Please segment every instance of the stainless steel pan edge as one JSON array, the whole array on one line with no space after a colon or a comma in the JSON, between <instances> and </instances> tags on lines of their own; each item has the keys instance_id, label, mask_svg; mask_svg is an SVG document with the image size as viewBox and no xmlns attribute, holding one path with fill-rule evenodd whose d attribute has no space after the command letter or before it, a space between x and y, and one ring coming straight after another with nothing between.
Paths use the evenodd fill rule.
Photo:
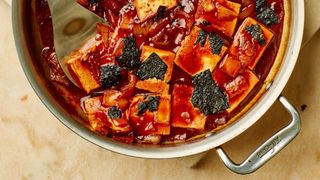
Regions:
<instances>
[{"instance_id":1,"label":"stainless steel pan edge","mask_svg":"<svg viewBox=\"0 0 320 180\"><path fill-rule=\"evenodd\" d=\"M41 100L52 113L66 126L83 138L99 146L112 151L126 155L135 157L161 159L166 158L174 158L187 156L196 154L216 148L237 136L254 124L270 107L279 97L289 78L294 68L299 52L302 40L304 24L304 0L291 0L291 32L289 38L287 50L285 54L283 62L272 84L268 90L251 109L238 120L224 129L209 137L199 140L182 144L167 146L159 146L129 145L116 142L112 140L100 136L86 128L80 123L74 120L72 115L70 115L48 91L45 80L37 74L37 71L32 62L33 55L29 45L31 40L27 38L27 25L25 22L25 16L26 0L13 0L12 5L12 19L15 42L21 64L26 75L31 85ZM222 160L228 165L226 155ZM221 157L224 154L218 149L218 153ZM234 171L238 173L245 174L246 172L240 172ZM228 167L232 170L232 166Z\"/></svg>"}]
</instances>

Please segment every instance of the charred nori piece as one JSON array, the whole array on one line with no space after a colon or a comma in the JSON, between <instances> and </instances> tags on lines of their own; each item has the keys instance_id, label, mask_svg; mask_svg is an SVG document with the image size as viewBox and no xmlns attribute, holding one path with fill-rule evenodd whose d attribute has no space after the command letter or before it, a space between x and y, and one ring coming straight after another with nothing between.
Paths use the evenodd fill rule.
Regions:
<instances>
[{"instance_id":1,"label":"charred nori piece","mask_svg":"<svg viewBox=\"0 0 320 180\"><path fill-rule=\"evenodd\" d=\"M138 107L138 112L137 113L139 116L143 114L147 111L148 107L147 109L147 103L145 102L139 102Z\"/></svg>"},{"instance_id":2,"label":"charred nori piece","mask_svg":"<svg viewBox=\"0 0 320 180\"><path fill-rule=\"evenodd\" d=\"M219 36L214 33L209 33L202 29L199 32L199 34L194 43L194 45L200 44L201 47L204 47L208 36L209 38L210 48L212 53L215 54L220 54L221 52L222 47L224 43L223 42L223 41Z\"/></svg>"},{"instance_id":3,"label":"charred nori piece","mask_svg":"<svg viewBox=\"0 0 320 180\"><path fill-rule=\"evenodd\" d=\"M142 64L137 71L136 74L141 80L145 80L155 78L160 80L164 80L165 75L167 71L167 66L162 60L156 53L152 53Z\"/></svg>"},{"instance_id":4,"label":"charred nori piece","mask_svg":"<svg viewBox=\"0 0 320 180\"><path fill-rule=\"evenodd\" d=\"M142 115L143 114L148 110L151 112L157 111L158 110L159 102L159 97L157 96L149 96L148 100L147 100L143 102L139 102L138 107L138 115Z\"/></svg>"},{"instance_id":5,"label":"charred nori piece","mask_svg":"<svg viewBox=\"0 0 320 180\"><path fill-rule=\"evenodd\" d=\"M258 13L262 12L262 10L266 7L267 3L266 5L266 0L256 0L256 12Z\"/></svg>"},{"instance_id":6,"label":"charred nori piece","mask_svg":"<svg viewBox=\"0 0 320 180\"><path fill-rule=\"evenodd\" d=\"M205 20L200 23L205 26L210 26L211 24L209 21Z\"/></svg>"},{"instance_id":7,"label":"charred nori piece","mask_svg":"<svg viewBox=\"0 0 320 180\"><path fill-rule=\"evenodd\" d=\"M160 6L158 9L155 17L154 20L157 21L164 18L167 10L167 7L165 6Z\"/></svg>"},{"instance_id":8,"label":"charred nori piece","mask_svg":"<svg viewBox=\"0 0 320 180\"><path fill-rule=\"evenodd\" d=\"M92 4L96 4L97 2L97 0L90 0L88 1Z\"/></svg>"},{"instance_id":9,"label":"charred nori piece","mask_svg":"<svg viewBox=\"0 0 320 180\"><path fill-rule=\"evenodd\" d=\"M224 44L222 39L217 35L213 33L210 33L209 35L209 39L211 51L214 55L215 54L219 55L221 52L223 44Z\"/></svg>"},{"instance_id":10,"label":"charred nori piece","mask_svg":"<svg viewBox=\"0 0 320 180\"><path fill-rule=\"evenodd\" d=\"M124 38L124 46L122 51L122 55L120 57L116 57L116 59L120 65L128 69L134 69L140 66L140 52L138 47L136 43L136 39L132 36L131 36L127 38Z\"/></svg>"},{"instance_id":11,"label":"charred nori piece","mask_svg":"<svg viewBox=\"0 0 320 180\"><path fill-rule=\"evenodd\" d=\"M104 65L100 67L100 82L103 88L109 88L113 86L119 85L120 82L122 77L121 73L122 69L122 68L117 65Z\"/></svg>"},{"instance_id":12,"label":"charred nori piece","mask_svg":"<svg viewBox=\"0 0 320 180\"><path fill-rule=\"evenodd\" d=\"M157 96L150 96L149 98L148 105L148 109L152 112L156 111L158 110L159 102L159 97Z\"/></svg>"},{"instance_id":13,"label":"charred nori piece","mask_svg":"<svg viewBox=\"0 0 320 180\"><path fill-rule=\"evenodd\" d=\"M280 18L278 14L276 13L275 12L272 8L268 7L266 8L265 8L260 12L262 13L257 14L257 18L263 22L265 24L269 26L272 25L281 23L280 22Z\"/></svg>"},{"instance_id":14,"label":"charred nori piece","mask_svg":"<svg viewBox=\"0 0 320 180\"><path fill-rule=\"evenodd\" d=\"M248 26L245 28L247 32L251 35L253 39L259 43L260 45L264 45L266 44L266 40L264 36L263 32L260 26L261 25L255 24L257 25L252 25Z\"/></svg>"},{"instance_id":15,"label":"charred nori piece","mask_svg":"<svg viewBox=\"0 0 320 180\"><path fill-rule=\"evenodd\" d=\"M279 15L275 12L273 8L269 7L266 0L256 0L256 10L257 18L262 21L265 25L270 26L275 24L279 24L280 23L280 19Z\"/></svg>"},{"instance_id":16,"label":"charred nori piece","mask_svg":"<svg viewBox=\"0 0 320 180\"><path fill-rule=\"evenodd\" d=\"M201 29L199 32L199 34L197 38L194 43L194 45L200 44L201 47L204 47L206 42L207 36L208 33L205 31Z\"/></svg>"},{"instance_id":17,"label":"charred nori piece","mask_svg":"<svg viewBox=\"0 0 320 180\"><path fill-rule=\"evenodd\" d=\"M108 114L109 118L114 119L120 119L122 117L122 113L120 109L118 107L114 106L110 108L109 107Z\"/></svg>"},{"instance_id":18,"label":"charred nori piece","mask_svg":"<svg viewBox=\"0 0 320 180\"><path fill-rule=\"evenodd\" d=\"M207 116L221 112L229 108L229 105L228 100L226 96L215 82L213 81L210 70L206 70L206 71L200 73L193 77L194 90L191 101L192 101L193 106L199 108L201 112Z\"/></svg>"}]
</instances>

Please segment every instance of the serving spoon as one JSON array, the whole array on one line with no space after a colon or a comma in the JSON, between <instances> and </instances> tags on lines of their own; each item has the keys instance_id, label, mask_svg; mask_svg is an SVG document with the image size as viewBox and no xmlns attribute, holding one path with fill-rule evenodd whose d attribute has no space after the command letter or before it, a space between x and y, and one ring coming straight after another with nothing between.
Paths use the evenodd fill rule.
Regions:
<instances>
[{"instance_id":1,"label":"serving spoon","mask_svg":"<svg viewBox=\"0 0 320 180\"><path fill-rule=\"evenodd\" d=\"M70 74L69 69L67 64L68 58L66 58L71 52L80 47L88 40L96 35L96 23L105 23L105 20L83 7L74 0L47 0L51 12L51 16L53 25L53 31L54 45L57 58L60 65L69 80L74 84L79 87L79 85Z\"/></svg>"}]
</instances>

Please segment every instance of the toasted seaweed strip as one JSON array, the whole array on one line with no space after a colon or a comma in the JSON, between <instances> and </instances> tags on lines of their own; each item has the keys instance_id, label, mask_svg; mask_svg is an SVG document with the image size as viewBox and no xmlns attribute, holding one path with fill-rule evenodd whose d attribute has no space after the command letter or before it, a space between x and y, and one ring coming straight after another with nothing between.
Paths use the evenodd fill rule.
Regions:
<instances>
[{"instance_id":1,"label":"toasted seaweed strip","mask_svg":"<svg viewBox=\"0 0 320 180\"><path fill-rule=\"evenodd\" d=\"M116 59L120 65L126 68L127 69L134 69L140 66L141 62L140 61L140 51L136 43L136 39L132 36L128 37L123 39L124 43L124 48L123 46L122 54L120 57L116 57Z\"/></svg>"},{"instance_id":2,"label":"toasted seaweed strip","mask_svg":"<svg viewBox=\"0 0 320 180\"><path fill-rule=\"evenodd\" d=\"M212 78L211 74L212 73L208 70L205 71L200 73L193 77L194 90L191 101L192 101L193 106L199 108L201 112L207 116L221 112L229 108L229 105L228 100L226 96L220 88L214 81Z\"/></svg>"},{"instance_id":3,"label":"toasted seaweed strip","mask_svg":"<svg viewBox=\"0 0 320 180\"><path fill-rule=\"evenodd\" d=\"M113 86L119 85L120 81L122 77L121 73L122 69L122 68L117 65L104 65L100 67L100 80L101 86L105 88L109 88Z\"/></svg>"},{"instance_id":4,"label":"toasted seaweed strip","mask_svg":"<svg viewBox=\"0 0 320 180\"><path fill-rule=\"evenodd\" d=\"M194 43L194 45L200 44L201 47L204 47L205 45L208 33L202 29L199 31L199 34L197 38Z\"/></svg>"},{"instance_id":5,"label":"toasted seaweed strip","mask_svg":"<svg viewBox=\"0 0 320 180\"><path fill-rule=\"evenodd\" d=\"M266 44L266 40L264 36L263 32L260 26L261 25L256 24L254 25L247 26L246 28L245 28L247 32L251 35L253 39L257 41L260 45L264 45Z\"/></svg>"},{"instance_id":6,"label":"toasted seaweed strip","mask_svg":"<svg viewBox=\"0 0 320 180\"><path fill-rule=\"evenodd\" d=\"M138 115L142 115L143 114L148 110L151 112L157 111L158 110L159 102L159 96L149 96L149 97L146 101L142 102L139 102L138 107Z\"/></svg>"},{"instance_id":7,"label":"toasted seaweed strip","mask_svg":"<svg viewBox=\"0 0 320 180\"><path fill-rule=\"evenodd\" d=\"M265 8L267 4L266 5L266 0L256 0L256 12L260 13L258 12L260 12Z\"/></svg>"},{"instance_id":8,"label":"toasted seaweed strip","mask_svg":"<svg viewBox=\"0 0 320 180\"><path fill-rule=\"evenodd\" d=\"M159 102L159 97L157 96L150 96L149 98L148 105L148 109L152 112L156 111L158 110Z\"/></svg>"},{"instance_id":9,"label":"toasted seaweed strip","mask_svg":"<svg viewBox=\"0 0 320 180\"><path fill-rule=\"evenodd\" d=\"M268 7L266 8L265 8L260 12L262 13L257 14L257 18L260 20L265 24L269 26L272 25L281 23L280 22L280 18L279 16L272 8Z\"/></svg>"},{"instance_id":10,"label":"toasted seaweed strip","mask_svg":"<svg viewBox=\"0 0 320 180\"><path fill-rule=\"evenodd\" d=\"M203 86L212 85L214 82L212 78L211 73L209 70L206 70L196 75L192 78L194 86L201 86L199 87Z\"/></svg>"},{"instance_id":11,"label":"toasted seaweed strip","mask_svg":"<svg viewBox=\"0 0 320 180\"><path fill-rule=\"evenodd\" d=\"M157 13L154 19L156 21L157 21L164 18L167 10L167 7L165 6L160 6L157 11Z\"/></svg>"},{"instance_id":12,"label":"toasted seaweed strip","mask_svg":"<svg viewBox=\"0 0 320 180\"><path fill-rule=\"evenodd\" d=\"M221 52L222 48L224 44L223 40L217 35L213 33L210 33L209 35L209 39L211 51L214 55L215 54L219 55Z\"/></svg>"},{"instance_id":13,"label":"toasted seaweed strip","mask_svg":"<svg viewBox=\"0 0 320 180\"><path fill-rule=\"evenodd\" d=\"M201 47L204 47L207 40L207 38L209 38L209 42L211 51L213 54L220 54L223 46L224 44L223 40L216 34L214 33L209 33L202 29L201 29L197 38L194 43L194 45L200 44Z\"/></svg>"},{"instance_id":14,"label":"toasted seaweed strip","mask_svg":"<svg viewBox=\"0 0 320 180\"><path fill-rule=\"evenodd\" d=\"M114 106L113 105L110 109L109 107L108 114L109 118L114 119L120 119L122 116L122 112L118 107Z\"/></svg>"},{"instance_id":15,"label":"toasted seaweed strip","mask_svg":"<svg viewBox=\"0 0 320 180\"><path fill-rule=\"evenodd\" d=\"M145 80L155 78L160 80L164 80L165 75L168 67L156 53L152 53L142 64L137 71L136 74L141 80Z\"/></svg>"},{"instance_id":16,"label":"toasted seaweed strip","mask_svg":"<svg viewBox=\"0 0 320 180\"><path fill-rule=\"evenodd\" d=\"M280 19L279 15L275 12L273 8L268 5L266 0L256 0L256 10L257 18L265 24L265 25L270 26L275 24L279 24L280 23Z\"/></svg>"},{"instance_id":17,"label":"toasted seaweed strip","mask_svg":"<svg viewBox=\"0 0 320 180\"><path fill-rule=\"evenodd\" d=\"M147 110L148 109L147 104L146 102L139 102L138 106L138 110L137 114L140 115L144 114Z\"/></svg>"},{"instance_id":18,"label":"toasted seaweed strip","mask_svg":"<svg viewBox=\"0 0 320 180\"><path fill-rule=\"evenodd\" d=\"M205 20L200 23L205 26L210 26L211 24L209 21Z\"/></svg>"}]
</instances>

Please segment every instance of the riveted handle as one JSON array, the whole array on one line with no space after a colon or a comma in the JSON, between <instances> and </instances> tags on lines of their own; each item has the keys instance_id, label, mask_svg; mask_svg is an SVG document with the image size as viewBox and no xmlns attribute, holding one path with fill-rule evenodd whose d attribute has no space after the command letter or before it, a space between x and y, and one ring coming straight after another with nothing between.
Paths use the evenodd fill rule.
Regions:
<instances>
[{"instance_id":1,"label":"riveted handle","mask_svg":"<svg viewBox=\"0 0 320 180\"><path fill-rule=\"evenodd\" d=\"M271 159L293 140L298 134L301 126L300 117L297 111L293 105L284 97L281 95L278 99L291 115L291 123L287 126L278 132L264 143L257 149L244 161L240 165L233 162L222 148L217 146L216 151L218 155L225 165L232 171L238 174L249 174L255 171L264 165L267 161Z\"/></svg>"}]
</instances>

